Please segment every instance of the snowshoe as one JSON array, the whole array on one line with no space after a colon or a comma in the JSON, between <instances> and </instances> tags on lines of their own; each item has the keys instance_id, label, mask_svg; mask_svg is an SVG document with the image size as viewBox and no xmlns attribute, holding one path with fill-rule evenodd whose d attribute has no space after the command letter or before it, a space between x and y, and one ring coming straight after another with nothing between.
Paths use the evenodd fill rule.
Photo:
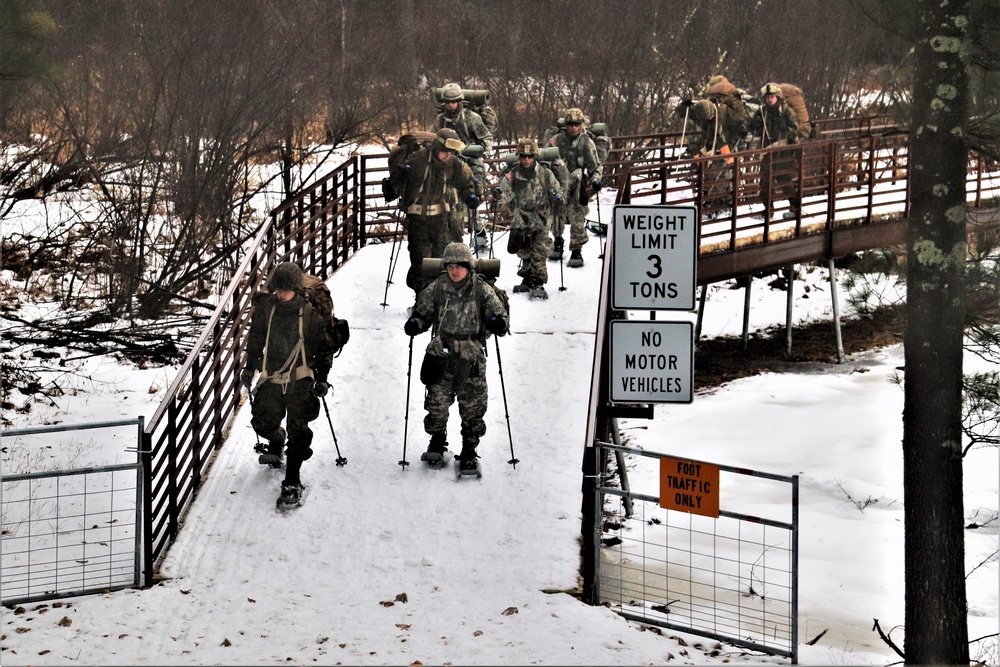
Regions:
<instances>
[{"instance_id":1,"label":"snowshoe","mask_svg":"<svg viewBox=\"0 0 1000 667\"><path fill-rule=\"evenodd\" d=\"M277 510L284 510L293 509L302 505L305 493L305 487L301 483L297 484L291 484L283 482L281 486L281 492L277 500Z\"/></svg>"},{"instance_id":2,"label":"snowshoe","mask_svg":"<svg viewBox=\"0 0 1000 667\"><path fill-rule=\"evenodd\" d=\"M548 295L543 285L538 284L532 287L529 294L530 299L535 300L548 300Z\"/></svg>"},{"instance_id":3,"label":"snowshoe","mask_svg":"<svg viewBox=\"0 0 1000 667\"><path fill-rule=\"evenodd\" d=\"M782 215L782 219L787 220L798 218L800 214L800 212L796 210L787 210Z\"/></svg>"},{"instance_id":4,"label":"snowshoe","mask_svg":"<svg viewBox=\"0 0 1000 667\"><path fill-rule=\"evenodd\" d=\"M514 286L511 290L515 293L522 293L530 291L531 287L530 281L528 278L524 278L520 284Z\"/></svg>"},{"instance_id":5,"label":"snowshoe","mask_svg":"<svg viewBox=\"0 0 1000 667\"><path fill-rule=\"evenodd\" d=\"M274 469L280 469L283 464L283 457L281 453L277 453L263 452L258 457L258 463L262 465L266 465Z\"/></svg>"},{"instance_id":6,"label":"snowshoe","mask_svg":"<svg viewBox=\"0 0 1000 667\"><path fill-rule=\"evenodd\" d=\"M455 468L456 478L459 479L464 476L474 476L478 478L482 477L480 464L474 450L469 450L463 449L462 454L455 459Z\"/></svg>"},{"instance_id":7,"label":"snowshoe","mask_svg":"<svg viewBox=\"0 0 1000 667\"><path fill-rule=\"evenodd\" d=\"M575 268L582 267L584 263L581 252L580 250L574 250L571 252L571 256L566 265L570 268Z\"/></svg>"},{"instance_id":8,"label":"snowshoe","mask_svg":"<svg viewBox=\"0 0 1000 667\"><path fill-rule=\"evenodd\" d=\"M587 230L596 235L601 236L606 236L607 232L607 224L588 220L586 224Z\"/></svg>"},{"instance_id":9,"label":"snowshoe","mask_svg":"<svg viewBox=\"0 0 1000 667\"><path fill-rule=\"evenodd\" d=\"M426 463L429 468L439 469L445 467L451 458L451 453L447 451L439 452L427 451L421 454L420 460Z\"/></svg>"}]
</instances>

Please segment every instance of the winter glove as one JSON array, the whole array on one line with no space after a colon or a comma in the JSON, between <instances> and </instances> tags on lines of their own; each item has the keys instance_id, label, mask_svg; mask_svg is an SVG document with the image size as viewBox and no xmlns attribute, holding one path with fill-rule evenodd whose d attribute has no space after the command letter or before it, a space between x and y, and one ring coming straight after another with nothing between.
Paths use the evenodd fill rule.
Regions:
<instances>
[{"instance_id":1,"label":"winter glove","mask_svg":"<svg viewBox=\"0 0 1000 667\"><path fill-rule=\"evenodd\" d=\"M249 389L251 388L254 375L254 371L248 368L244 370L241 374L240 379L242 385Z\"/></svg>"},{"instance_id":2,"label":"winter glove","mask_svg":"<svg viewBox=\"0 0 1000 667\"><path fill-rule=\"evenodd\" d=\"M479 200L475 193L471 193L466 199L466 204L470 209L474 209L478 207Z\"/></svg>"},{"instance_id":3,"label":"winter glove","mask_svg":"<svg viewBox=\"0 0 1000 667\"><path fill-rule=\"evenodd\" d=\"M404 325L404 331L407 335L412 337L418 335L421 331L420 323L417 319L410 317L412 318L407 319Z\"/></svg>"},{"instance_id":4,"label":"winter glove","mask_svg":"<svg viewBox=\"0 0 1000 667\"><path fill-rule=\"evenodd\" d=\"M493 315L487 320L485 325L488 331L496 335L501 336L506 332L507 326L503 318L496 315Z\"/></svg>"},{"instance_id":5,"label":"winter glove","mask_svg":"<svg viewBox=\"0 0 1000 667\"><path fill-rule=\"evenodd\" d=\"M591 184L592 189L595 193L600 191L602 187L602 183L601 180L594 180Z\"/></svg>"},{"instance_id":6,"label":"winter glove","mask_svg":"<svg viewBox=\"0 0 1000 667\"><path fill-rule=\"evenodd\" d=\"M321 398L325 397L328 392L329 386L327 382L317 381L313 387L313 392L316 397Z\"/></svg>"}]
</instances>

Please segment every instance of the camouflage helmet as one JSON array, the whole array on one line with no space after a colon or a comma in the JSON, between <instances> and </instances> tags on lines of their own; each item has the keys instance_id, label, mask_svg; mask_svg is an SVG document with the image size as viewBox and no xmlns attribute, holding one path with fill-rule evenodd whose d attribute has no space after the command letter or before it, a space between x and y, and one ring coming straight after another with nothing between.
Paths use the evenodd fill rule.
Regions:
<instances>
[{"instance_id":1,"label":"camouflage helmet","mask_svg":"<svg viewBox=\"0 0 1000 667\"><path fill-rule=\"evenodd\" d=\"M469 246L463 243L453 242L446 246L442 255L442 265L455 264L460 264L464 265L471 270L476 264Z\"/></svg>"},{"instance_id":2,"label":"camouflage helmet","mask_svg":"<svg viewBox=\"0 0 1000 667\"><path fill-rule=\"evenodd\" d=\"M531 138L526 138L519 140L516 151L519 156L537 156L539 150L537 142Z\"/></svg>"},{"instance_id":3,"label":"camouflage helmet","mask_svg":"<svg viewBox=\"0 0 1000 667\"><path fill-rule=\"evenodd\" d=\"M270 289L275 290L286 290L297 291L303 289L303 271L297 264L290 262L283 262L274 269L269 282Z\"/></svg>"},{"instance_id":4,"label":"camouflage helmet","mask_svg":"<svg viewBox=\"0 0 1000 667\"><path fill-rule=\"evenodd\" d=\"M447 83L441 90L441 99L443 102L460 101L464 99L464 94L462 88L456 83Z\"/></svg>"},{"instance_id":5,"label":"camouflage helmet","mask_svg":"<svg viewBox=\"0 0 1000 667\"><path fill-rule=\"evenodd\" d=\"M438 131L432 144L433 151L450 151L457 154L462 152L465 148L465 144L461 140L456 131L450 128L443 128Z\"/></svg>"},{"instance_id":6,"label":"camouflage helmet","mask_svg":"<svg viewBox=\"0 0 1000 667\"><path fill-rule=\"evenodd\" d=\"M763 97L769 95L776 95L779 99L783 99L783 94L781 88L777 83L769 82L763 86L760 90L760 95Z\"/></svg>"},{"instance_id":7,"label":"camouflage helmet","mask_svg":"<svg viewBox=\"0 0 1000 667\"><path fill-rule=\"evenodd\" d=\"M576 123L584 124L585 120L585 116L581 109L575 108L569 108L563 116L565 124Z\"/></svg>"}]
</instances>

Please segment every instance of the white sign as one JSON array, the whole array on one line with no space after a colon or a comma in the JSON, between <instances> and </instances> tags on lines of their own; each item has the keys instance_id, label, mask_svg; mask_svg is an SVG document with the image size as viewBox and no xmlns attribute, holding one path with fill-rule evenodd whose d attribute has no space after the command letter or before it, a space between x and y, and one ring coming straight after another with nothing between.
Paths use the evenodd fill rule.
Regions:
<instances>
[{"instance_id":1,"label":"white sign","mask_svg":"<svg viewBox=\"0 0 1000 667\"><path fill-rule=\"evenodd\" d=\"M610 401L616 403L691 403L693 399L693 324L689 322L676 322L625 320L615 320L610 323Z\"/></svg>"},{"instance_id":2,"label":"white sign","mask_svg":"<svg viewBox=\"0 0 1000 667\"><path fill-rule=\"evenodd\" d=\"M621 310L691 310L695 308L696 276L696 263L698 251L698 229L697 208L688 206L659 206L615 205L613 217L613 276L612 307Z\"/></svg>"}]
</instances>

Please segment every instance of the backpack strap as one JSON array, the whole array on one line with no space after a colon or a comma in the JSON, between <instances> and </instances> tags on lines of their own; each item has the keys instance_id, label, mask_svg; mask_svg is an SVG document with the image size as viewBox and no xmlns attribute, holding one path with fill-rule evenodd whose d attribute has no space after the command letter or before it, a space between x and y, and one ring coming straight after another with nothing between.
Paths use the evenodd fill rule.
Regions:
<instances>
[{"instance_id":1,"label":"backpack strap","mask_svg":"<svg viewBox=\"0 0 1000 667\"><path fill-rule=\"evenodd\" d=\"M311 306L308 299L304 298L305 304L300 304L298 314L298 341L281 367L270 375L267 371L267 360L272 321L277 304L272 302L268 317L263 356L261 374L256 384L257 388L267 381L282 385L282 394L286 393L289 384L300 379L314 377L313 371L308 365L305 353L304 336L304 311L307 306ZM300 364L295 366L296 357L299 357Z\"/></svg>"}]
</instances>

